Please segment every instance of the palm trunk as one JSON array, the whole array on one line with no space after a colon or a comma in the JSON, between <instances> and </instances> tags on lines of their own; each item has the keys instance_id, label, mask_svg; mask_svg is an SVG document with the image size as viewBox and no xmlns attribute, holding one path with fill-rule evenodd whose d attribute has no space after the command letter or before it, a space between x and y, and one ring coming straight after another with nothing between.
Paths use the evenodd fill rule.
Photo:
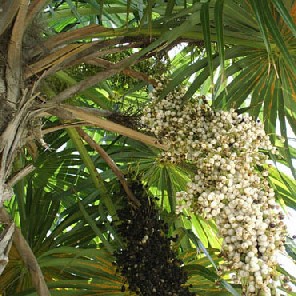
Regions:
<instances>
[{"instance_id":1,"label":"palm trunk","mask_svg":"<svg viewBox=\"0 0 296 296\"><path fill-rule=\"evenodd\" d=\"M28 20L33 16L28 13L29 5L29 1L23 0L2 0L0 5L0 223L5 226L5 230L0 236L0 275L8 262L8 253L12 242L14 243L32 277L32 282L36 289L38 295L50 295L39 266L33 252L21 233L21 229L15 229L14 224L3 206L3 201L11 198L13 194L13 185L22 177L32 169L26 168L12 176L12 166L19 150L23 144L27 134L27 123L30 117L30 107L33 101L31 91L25 84L22 78L22 58L23 54L22 49L22 42L25 29L28 24ZM31 4L35 9L37 4ZM38 1L39 4L45 2L43 1Z\"/></svg>"}]
</instances>

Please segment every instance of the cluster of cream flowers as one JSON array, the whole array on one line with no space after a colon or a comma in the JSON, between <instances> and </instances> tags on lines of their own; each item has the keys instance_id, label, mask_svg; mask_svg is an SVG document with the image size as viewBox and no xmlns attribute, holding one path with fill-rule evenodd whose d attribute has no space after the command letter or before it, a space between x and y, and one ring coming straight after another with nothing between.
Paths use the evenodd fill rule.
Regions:
<instances>
[{"instance_id":1,"label":"cluster of cream flowers","mask_svg":"<svg viewBox=\"0 0 296 296\"><path fill-rule=\"evenodd\" d=\"M276 290L278 283L275 270L277 250L284 250L285 228L283 221L283 215L275 200L275 194L268 182L268 167L266 163L267 157L262 151L268 151L275 152L263 127L259 121L254 121L249 115L239 115L232 109L228 111L214 111L203 98L199 97L184 103L181 99L186 90L180 87L171 92L164 99L159 99L158 95L163 88L164 81L160 81L151 96L152 101L150 105L144 109L142 121L159 139L167 144L170 149L162 153L162 160L171 162L190 161L196 167L196 174L193 180L187 186L186 192L178 192L176 196L177 202L177 214L185 209L199 214L208 219L214 219L219 230L219 234L223 239L222 249L225 260L222 269L226 271L235 271L238 279L242 285L245 295L276 295Z\"/></svg>"}]
</instances>

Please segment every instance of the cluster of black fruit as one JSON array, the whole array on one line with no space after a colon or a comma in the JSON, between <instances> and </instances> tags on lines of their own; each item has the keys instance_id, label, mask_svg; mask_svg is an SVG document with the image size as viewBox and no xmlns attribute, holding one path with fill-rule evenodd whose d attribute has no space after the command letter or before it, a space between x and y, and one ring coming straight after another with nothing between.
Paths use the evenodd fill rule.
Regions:
<instances>
[{"instance_id":1,"label":"cluster of black fruit","mask_svg":"<svg viewBox=\"0 0 296 296\"><path fill-rule=\"evenodd\" d=\"M171 241L175 239L167 237L168 226L161 218L153 200L149 198L142 185L136 182L130 185L133 192L142 205L136 209L130 207L126 207L117 213L122 223L117 227L125 242L125 248L119 250L115 253L116 259L116 263L123 275L127 278L129 291L136 292L137 295L148 296L154 295L163 296L171 295L172 296L192 296L196 294L189 292L188 287L181 286L187 281L187 273L183 270L181 261L177 259L175 254L171 248Z\"/></svg>"}]
</instances>

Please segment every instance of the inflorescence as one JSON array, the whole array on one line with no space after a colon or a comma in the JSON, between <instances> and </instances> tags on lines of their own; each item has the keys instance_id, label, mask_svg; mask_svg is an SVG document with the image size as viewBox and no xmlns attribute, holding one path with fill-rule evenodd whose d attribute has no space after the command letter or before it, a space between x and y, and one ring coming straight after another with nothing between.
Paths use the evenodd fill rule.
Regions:
<instances>
[{"instance_id":1,"label":"inflorescence","mask_svg":"<svg viewBox=\"0 0 296 296\"><path fill-rule=\"evenodd\" d=\"M266 162L268 158L264 152L276 153L264 131L262 123L245 114L238 115L233 108L228 111L214 111L203 97L195 97L184 103L181 98L187 90L181 86L169 93L164 99L159 99L159 94L163 89L165 81L161 79L152 93L150 105L144 109L142 121L156 136L168 145L168 150L163 152L161 156L162 160L176 163L189 160L195 167L195 175L184 192L177 192L177 213L181 213L185 209L199 214L208 219L214 219L219 230L218 235L223 238L222 251L226 262L222 267L223 271L234 271L241 284L245 295L276 295L276 289L279 284L275 270L277 250L284 251L284 245L286 229L284 224L282 211L275 201L275 192L270 186L268 180L268 166Z\"/></svg>"},{"instance_id":2,"label":"inflorescence","mask_svg":"<svg viewBox=\"0 0 296 296\"><path fill-rule=\"evenodd\" d=\"M162 220L153 200L148 196L140 182L134 181L131 185L131 189L141 204L139 208L135 209L128 206L117 212L121 222L118 227L120 233L124 240L125 247L115 253L116 258L116 262L122 274L127 278L129 291L136 292L137 295L148 296L154 295L161 296L192 296L195 294L188 291L188 287L184 286L188 278L187 274L182 267L182 262L178 259L171 247L171 242L173 238L168 237L168 225Z\"/></svg>"}]
</instances>

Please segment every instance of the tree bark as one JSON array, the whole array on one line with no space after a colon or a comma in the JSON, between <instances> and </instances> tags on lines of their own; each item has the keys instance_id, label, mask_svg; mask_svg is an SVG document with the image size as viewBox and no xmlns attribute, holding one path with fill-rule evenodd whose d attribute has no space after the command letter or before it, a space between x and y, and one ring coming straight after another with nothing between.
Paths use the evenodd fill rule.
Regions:
<instances>
[{"instance_id":1,"label":"tree bark","mask_svg":"<svg viewBox=\"0 0 296 296\"><path fill-rule=\"evenodd\" d=\"M8 254L12 240L16 247L32 277L32 282L39 296L46 296L50 295L49 291L38 263L30 247L24 238L19 228L15 228L13 221L3 206L3 202L11 198L13 194L13 185L33 169L31 166L25 168L12 177L12 166L19 149L24 145L26 141L28 121L32 118L32 113L31 108L35 98L33 94L32 86L28 87L24 84L23 75L23 39L26 29L31 22L35 15L42 7L46 1L35 1L30 5L28 0L2 0L0 3L0 223L6 227L0 235L0 275L8 262Z\"/></svg>"}]
</instances>

